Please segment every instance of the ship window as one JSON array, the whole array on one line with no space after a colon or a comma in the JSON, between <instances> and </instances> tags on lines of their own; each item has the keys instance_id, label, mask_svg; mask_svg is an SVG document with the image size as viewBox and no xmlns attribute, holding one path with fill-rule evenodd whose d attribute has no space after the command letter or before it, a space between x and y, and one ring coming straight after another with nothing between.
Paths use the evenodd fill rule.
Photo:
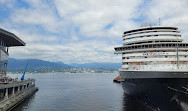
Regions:
<instances>
[{"instance_id":1,"label":"ship window","mask_svg":"<svg viewBox=\"0 0 188 111\"><path fill-rule=\"evenodd\" d=\"M129 57L126 58L129 59Z\"/></svg>"},{"instance_id":2,"label":"ship window","mask_svg":"<svg viewBox=\"0 0 188 111\"><path fill-rule=\"evenodd\" d=\"M122 57L122 59L125 59L125 57Z\"/></svg>"},{"instance_id":3,"label":"ship window","mask_svg":"<svg viewBox=\"0 0 188 111\"><path fill-rule=\"evenodd\" d=\"M183 56L186 57L188 56Z\"/></svg>"},{"instance_id":4,"label":"ship window","mask_svg":"<svg viewBox=\"0 0 188 111\"><path fill-rule=\"evenodd\" d=\"M146 56L145 58L147 58Z\"/></svg>"},{"instance_id":5,"label":"ship window","mask_svg":"<svg viewBox=\"0 0 188 111\"><path fill-rule=\"evenodd\" d=\"M165 56L166 59L168 56Z\"/></svg>"}]
</instances>

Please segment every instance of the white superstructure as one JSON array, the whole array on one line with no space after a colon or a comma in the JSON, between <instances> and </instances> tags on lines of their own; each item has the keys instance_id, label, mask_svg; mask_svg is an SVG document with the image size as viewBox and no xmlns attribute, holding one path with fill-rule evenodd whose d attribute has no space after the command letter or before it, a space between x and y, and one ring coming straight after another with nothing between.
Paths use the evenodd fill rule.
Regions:
<instances>
[{"instance_id":1,"label":"white superstructure","mask_svg":"<svg viewBox=\"0 0 188 111\"><path fill-rule=\"evenodd\" d=\"M157 26L154 26L150 27L142 27L138 29L128 31L124 32L123 37L123 46L121 47L115 47L115 54L122 54L122 71L188 71L188 43L183 43L183 40L179 31L177 27L169 27Z\"/></svg>"}]
</instances>

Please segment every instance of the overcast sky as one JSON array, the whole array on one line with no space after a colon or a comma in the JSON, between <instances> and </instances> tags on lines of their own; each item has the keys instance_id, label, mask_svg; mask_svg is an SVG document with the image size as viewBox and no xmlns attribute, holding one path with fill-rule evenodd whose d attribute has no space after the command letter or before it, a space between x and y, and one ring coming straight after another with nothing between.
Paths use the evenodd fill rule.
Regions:
<instances>
[{"instance_id":1,"label":"overcast sky","mask_svg":"<svg viewBox=\"0 0 188 111\"><path fill-rule=\"evenodd\" d=\"M161 20L161 25L166 26L175 26L179 28L185 41L188 41L188 0L0 0L0 27L14 33L26 43L26 47L20 47L10 48L10 57L18 59L25 59L32 58L50 61L60 61L66 63L80 63L103 62L121 62L121 56L114 55L114 46L122 46L122 35L124 31L136 28L139 28L142 22L149 23L157 26L159 16Z\"/></svg>"}]
</instances>

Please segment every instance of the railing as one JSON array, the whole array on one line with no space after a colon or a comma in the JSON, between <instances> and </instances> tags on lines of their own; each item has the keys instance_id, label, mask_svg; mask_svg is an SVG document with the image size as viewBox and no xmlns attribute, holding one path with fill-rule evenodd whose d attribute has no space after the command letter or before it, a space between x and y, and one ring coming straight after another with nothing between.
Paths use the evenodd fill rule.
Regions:
<instances>
[{"instance_id":1,"label":"railing","mask_svg":"<svg viewBox=\"0 0 188 111\"><path fill-rule=\"evenodd\" d=\"M3 100L4 101L0 101L0 108L2 108L2 106L6 105L8 102L13 101L17 98L19 98L24 95L32 91L34 87L34 85L32 85L29 87L24 89L13 94L9 97L8 98Z\"/></svg>"},{"instance_id":2,"label":"railing","mask_svg":"<svg viewBox=\"0 0 188 111\"><path fill-rule=\"evenodd\" d=\"M20 81L10 82L6 84L0 84L0 89L2 89L7 88L20 86L20 85L29 83L34 82L36 81L33 79L27 79L29 80Z\"/></svg>"},{"instance_id":3,"label":"railing","mask_svg":"<svg viewBox=\"0 0 188 111\"><path fill-rule=\"evenodd\" d=\"M144 50L149 50L147 49L152 50L157 50L155 49L159 50L157 49L162 50L160 49L165 50L177 50L177 45L177 44L173 43L175 44L157 44L143 45L131 46L123 47L119 47L115 48L115 52L116 50L115 54L118 53L124 52L128 52L132 50L132 51L136 50L134 51L139 50L141 50L139 49ZM188 50L188 44L178 44L178 49L179 48L178 50ZM186 49L183 49L184 48Z\"/></svg>"},{"instance_id":4,"label":"railing","mask_svg":"<svg viewBox=\"0 0 188 111\"><path fill-rule=\"evenodd\" d=\"M169 36L167 35L174 36L181 36L181 34L176 32L147 32L149 33L146 32L144 33L136 34L128 35L122 38L124 39L131 38L135 39L133 38L140 38L142 36L146 37L149 36L162 35L164 35Z\"/></svg>"},{"instance_id":5,"label":"railing","mask_svg":"<svg viewBox=\"0 0 188 111\"><path fill-rule=\"evenodd\" d=\"M181 33L177 30L167 29L157 29L153 30L146 30L134 32L126 34L123 34L123 36L127 36L135 34L136 35L137 34L148 33L155 32L153 33L158 32L168 32Z\"/></svg>"},{"instance_id":6,"label":"railing","mask_svg":"<svg viewBox=\"0 0 188 111\"><path fill-rule=\"evenodd\" d=\"M137 38L124 40L123 44L125 45L126 44L130 44L133 43L131 44L142 42L154 41L152 42L157 41L178 41L182 42L184 40L180 37L170 36L164 36L166 37L160 36L155 37L157 36L150 36L152 37L147 37Z\"/></svg>"},{"instance_id":7,"label":"railing","mask_svg":"<svg viewBox=\"0 0 188 111\"><path fill-rule=\"evenodd\" d=\"M165 61L176 61L176 58L163 58L157 57L159 58L142 58L138 59L140 58L128 59L123 59L122 62L147 62L151 61L156 62L163 61L167 62ZM188 61L188 58L180 58L179 62L180 61Z\"/></svg>"},{"instance_id":8,"label":"railing","mask_svg":"<svg viewBox=\"0 0 188 111\"><path fill-rule=\"evenodd\" d=\"M160 55L151 55L154 56L169 56L166 58L170 58L168 57L172 58L171 57L175 58L173 57L177 55L177 52L168 52L170 51L164 52L162 51L158 52L154 52L150 51L152 52L146 52L149 53L163 53ZM144 55L144 53L142 52L138 53L134 53L124 54L121 56L125 58L128 57L140 57L141 58L147 56L152 56L150 55ZM179 51L178 55L181 56L185 56L188 55L188 52L181 52ZM187 56L187 57L188 57L188 56Z\"/></svg>"}]
</instances>

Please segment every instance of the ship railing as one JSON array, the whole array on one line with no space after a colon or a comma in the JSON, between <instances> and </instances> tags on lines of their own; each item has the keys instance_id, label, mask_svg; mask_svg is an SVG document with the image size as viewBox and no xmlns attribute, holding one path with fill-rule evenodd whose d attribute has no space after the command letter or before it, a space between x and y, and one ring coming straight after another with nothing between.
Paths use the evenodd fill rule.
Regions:
<instances>
[{"instance_id":1,"label":"ship railing","mask_svg":"<svg viewBox=\"0 0 188 111\"><path fill-rule=\"evenodd\" d=\"M138 34L134 34L127 36L124 37L125 40L128 40L126 39L130 40L130 38L134 39L135 38L148 37L152 37L165 36L177 37L181 37L181 34L180 34L176 32L152 32L150 33L146 33Z\"/></svg>"},{"instance_id":2,"label":"ship railing","mask_svg":"<svg viewBox=\"0 0 188 111\"><path fill-rule=\"evenodd\" d=\"M146 49L157 49L162 48L175 49L176 50L177 49L177 45L175 44L171 46L166 46L163 44L159 44L155 45L147 45L133 46L123 47L119 47L115 48L115 51L127 51L131 50ZM178 48L184 48L188 48L188 44L187 46L181 45L179 45ZM182 49L178 49L180 50Z\"/></svg>"}]
</instances>

